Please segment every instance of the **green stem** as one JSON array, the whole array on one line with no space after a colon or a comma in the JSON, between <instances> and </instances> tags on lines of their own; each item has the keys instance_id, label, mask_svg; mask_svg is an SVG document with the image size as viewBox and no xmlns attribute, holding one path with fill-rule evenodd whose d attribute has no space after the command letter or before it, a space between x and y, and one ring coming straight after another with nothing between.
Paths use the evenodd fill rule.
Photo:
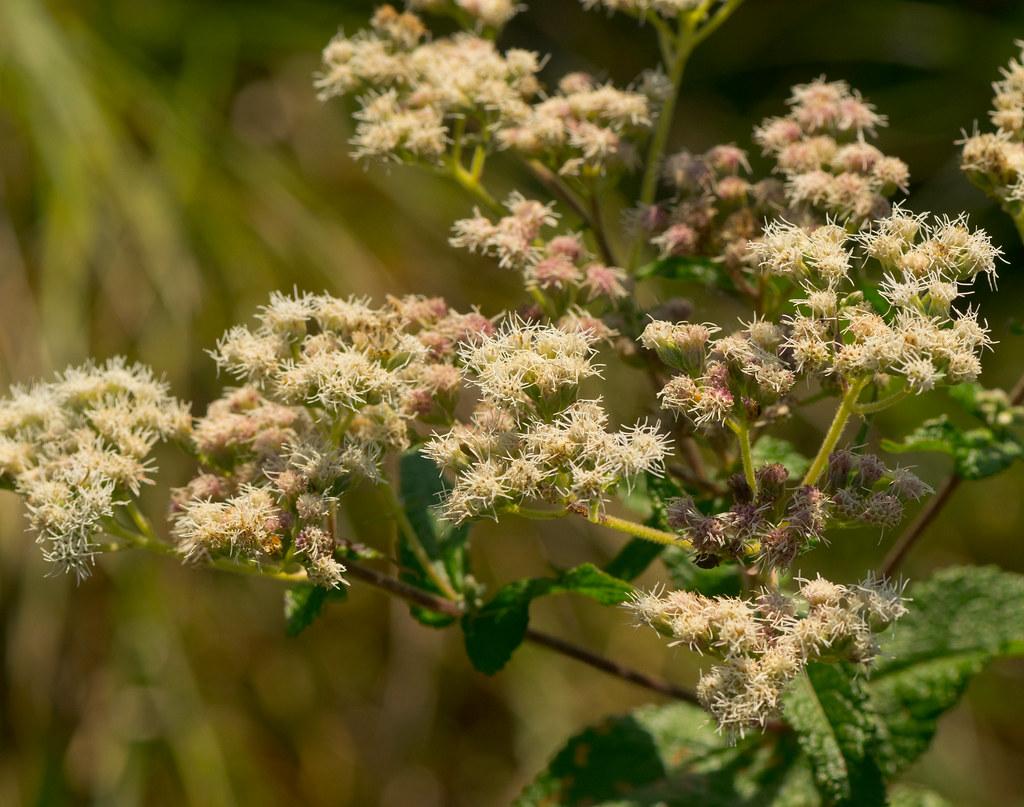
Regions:
<instances>
[{"instance_id":1,"label":"green stem","mask_svg":"<svg viewBox=\"0 0 1024 807\"><path fill-rule=\"evenodd\" d=\"M520 505L513 505L504 509L504 512L517 515L532 520L552 520L564 517L569 512L563 508L555 510L545 510L534 508L524 507Z\"/></svg>"},{"instance_id":2,"label":"green stem","mask_svg":"<svg viewBox=\"0 0 1024 807\"><path fill-rule=\"evenodd\" d=\"M853 413L859 415L875 414L894 405L905 398L909 395L909 390L903 389L877 401L858 404L853 405Z\"/></svg>"},{"instance_id":3,"label":"green stem","mask_svg":"<svg viewBox=\"0 0 1024 807\"><path fill-rule=\"evenodd\" d=\"M801 483L803 486L813 485L819 480L827 465L829 457L837 445L850 418L854 411L857 399L870 379L865 377L851 382L849 388L843 397L828 431L813 461Z\"/></svg>"},{"instance_id":4,"label":"green stem","mask_svg":"<svg viewBox=\"0 0 1024 807\"><path fill-rule=\"evenodd\" d=\"M758 489L755 471L753 466L752 451L749 428L746 423L731 419L726 423L736 436L739 444L745 479L755 498L757 497Z\"/></svg>"},{"instance_id":5,"label":"green stem","mask_svg":"<svg viewBox=\"0 0 1024 807\"><path fill-rule=\"evenodd\" d=\"M451 176L461 187L472 195L493 213L501 215L505 212L501 204L483 187L478 178L468 171L460 164L452 163L450 170Z\"/></svg>"},{"instance_id":6,"label":"green stem","mask_svg":"<svg viewBox=\"0 0 1024 807\"><path fill-rule=\"evenodd\" d=\"M444 568L431 559L407 515L403 506L391 485L386 483L385 486L387 490L393 517L399 529L408 543L409 548L427 575L448 600L458 600L459 596L452 585Z\"/></svg>"},{"instance_id":7,"label":"green stem","mask_svg":"<svg viewBox=\"0 0 1024 807\"><path fill-rule=\"evenodd\" d=\"M631 521L606 514L587 516L589 521L632 536L663 545L685 547L689 548L692 544L689 540L677 534L661 530Z\"/></svg>"}]
</instances>

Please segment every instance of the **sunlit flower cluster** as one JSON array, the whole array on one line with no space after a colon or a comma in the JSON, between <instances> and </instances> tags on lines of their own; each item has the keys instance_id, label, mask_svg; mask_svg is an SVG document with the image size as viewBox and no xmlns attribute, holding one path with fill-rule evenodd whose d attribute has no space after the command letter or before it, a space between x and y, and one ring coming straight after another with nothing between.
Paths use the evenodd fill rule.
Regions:
<instances>
[{"instance_id":1,"label":"sunlit flower cluster","mask_svg":"<svg viewBox=\"0 0 1024 807\"><path fill-rule=\"evenodd\" d=\"M467 33L426 41L426 28L416 15L384 6L377 10L371 29L350 37L341 33L323 50L324 68L316 83L323 98L361 93L357 130L353 142L356 156L385 159L437 162L456 138L452 129L457 126L459 142L487 140L511 119L529 115L529 99L540 90L536 75L541 64L536 54L515 48L502 55L490 40Z\"/></svg>"},{"instance_id":2,"label":"sunlit flower cluster","mask_svg":"<svg viewBox=\"0 0 1024 807\"><path fill-rule=\"evenodd\" d=\"M474 217L455 221L450 242L453 246L496 258L500 266L517 270L522 274L525 286L546 309L543 313L556 318L569 312L582 310L583 305L593 309L596 302L604 309L627 295L626 274L621 268L606 265L596 260L578 234L563 234L544 239L541 231L557 224L558 218L551 206L513 194L504 204L510 214L494 221L476 211Z\"/></svg>"},{"instance_id":3,"label":"sunlit flower cluster","mask_svg":"<svg viewBox=\"0 0 1024 807\"><path fill-rule=\"evenodd\" d=\"M414 422L450 424L461 385L460 351L468 351L494 329L482 315L453 313L441 299L420 297L389 298L380 308L358 298L341 299L326 295L275 295L260 312L256 329L239 326L226 333L213 355L219 366L247 384L214 402L194 427L193 442L202 466L200 474L173 496L172 519L181 550L188 556L226 555L260 561L289 557L303 564L312 579L330 587L341 582L341 568L335 559L332 510L338 497L359 480L379 481L384 457L407 450L415 437Z\"/></svg>"},{"instance_id":4,"label":"sunlit flower cluster","mask_svg":"<svg viewBox=\"0 0 1024 807\"><path fill-rule=\"evenodd\" d=\"M480 26L492 29L500 29L525 8L524 4L509 0L408 0L408 6L415 11L423 11L438 14L447 14L458 19L467 17Z\"/></svg>"},{"instance_id":5,"label":"sunlit flower cluster","mask_svg":"<svg viewBox=\"0 0 1024 807\"><path fill-rule=\"evenodd\" d=\"M446 516L455 521L490 515L533 501L575 506L596 513L612 490L645 472L661 473L669 442L654 425L642 424L616 432L608 432L608 417L599 401L578 401L581 382L599 371L593 363L593 334L585 331L566 331L550 326L528 324L512 319L496 334L462 350L468 381L480 389L481 403L468 424L457 424L451 431L435 436L425 447L425 453L456 480L443 508Z\"/></svg>"},{"instance_id":6,"label":"sunlit flower cluster","mask_svg":"<svg viewBox=\"0 0 1024 807\"><path fill-rule=\"evenodd\" d=\"M25 498L29 520L47 559L83 576L103 534L116 536L117 521L128 518L124 508L137 498L143 485L150 483L154 468L148 457L157 442L169 439L184 439L190 431L189 408L169 395L167 385L154 377L147 368L114 358L103 364L88 364L66 370L54 380L27 388L14 388L0 403L0 485L13 488Z\"/></svg>"},{"instance_id":7,"label":"sunlit flower cluster","mask_svg":"<svg viewBox=\"0 0 1024 807\"><path fill-rule=\"evenodd\" d=\"M981 274L994 281L999 251L983 231L969 229L965 219L932 219L897 209L853 238L843 229L830 224L809 232L784 222L773 223L753 249L763 271L799 283L805 296L793 301L799 311L787 319L785 346L795 369L803 373L834 374L849 379L881 374L896 376L912 391L926 391L941 383L953 384L975 380L980 372L980 353L992 341L974 309L957 310L954 304L969 292L966 287ZM880 304L872 305L850 287L853 266L881 267Z\"/></svg>"},{"instance_id":8,"label":"sunlit flower cluster","mask_svg":"<svg viewBox=\"0 0 1024 807\"><path fill-rule=\"evenodd\" d=\"M754 139L775 162L775 169L786 178L785 192L789 205L797 207L806 206L843 220L857 223L886 214L889 198L898 190L907 191L909 172L903 160L885 155L866 140L887 121L843 81L831 82L820 79L794 87L786 116L766 119L755 131Z\"/></svg>"},{"instance_id":9,"label":"sunlit flower cluster","mask_svg":"<svg viewBox=\"0 0 1024 807\"><path fill-rule=\"evenodd\" d=\"M686 591L641 593L629 604L641 623L649 624L676 644L721 658L722 662L703 673L697 691L699 699L715 718L721 730L741 736L749 729L763 726L779 715L783 694L788 684L801 673L809 661L847 661L868 666L877 654L877 635L907 612L898 587L870 578L855 586L843 586L818 577L800 580L799 595L790 596L777 592L764 592L755 601L729 597L709 597Z\"/></svg>"},{"instance_id":10,"label":"sunlit flower cluster","mask_svg":"<svg viewBox=\"0 0 1024 807\"><path fill-rule=\"evenodd\" d=\"M634 160L632 140L652 125L651 99L643 92L618 89L607 83L598 83L590 74L573 73L564 77L559 83L557 92L533 105L520 116L510 115L510 125L503 127L497 134L498 143L502 146L541 160L563 175L572 176L603 173L611 166L629 166Z\"/></svg>"},{"instance_id":11,"label":"sunlit flower cluster","mask_svg":"<svg viewBox=\"0 0 1024 807\"><path fill-rule=\"evenodd\" d=\"M1014 216L1019 216L1024 198L1024 63L1014 58L1002 71L1002 80L994 83L993 107L990 113L991 122L996 128L994 132L975 132L962 141L962 168L976 185L998 201Z\"/></svg>"}]
</instances>

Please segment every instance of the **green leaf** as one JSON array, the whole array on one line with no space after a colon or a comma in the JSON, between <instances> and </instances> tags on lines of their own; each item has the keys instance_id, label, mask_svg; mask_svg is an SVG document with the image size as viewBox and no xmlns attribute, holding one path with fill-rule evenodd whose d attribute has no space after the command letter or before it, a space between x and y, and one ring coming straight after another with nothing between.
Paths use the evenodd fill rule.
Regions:
<instances>
[{"instance_id":1,"label":"green leaf","mask_svg":"<svg viewBox=\"0 0 1024 807\"><path fill-rule=\"evenodd\" d=\"M885 639L868 688L875 708L886 724L888 735L887 751L880 760L888 777L896 776L926 750L937 728L938 718L956 704L972 678L994 657L1024 654L1024 577L991 567L950 568L911 588L909 612Z\"/></svg>"},{"instance_id":2,"label":"green leaf","mask_svg":"<svg viewBox=\"0 0 1024 807\"><path fill-rule=\"evenodd\" d=\"M679 281L693 282L705 286L726 289L733 289L733 284L714 262L706 258L692 257L670 257L651 262L639 268L635 274L638 279L658 277Z\"/></svg>"},{"instance_id":3,"label":"green leaf","mask_svg":"<svg viewBox=\"0 0 1024 807\"><path fill-rule=\"evenodd\" d=\"M785 717L797 732L800 745L810 762L818 788L827 803L851 805L885 805L885 785L882 772L874 757L880 742L879 726L863 684L845 665L814 663L795 681L786 698L784 706Z\"/></svg>"},{"instance_id":4,"label":"green leaf","mask_svg":"<svg viewBox=\"0 0 1024 807\"><path fill-rule=\"evenodd\" d=\"M664 706L646 706L628 715L611 717L573 737L515 803L517 807L578 807L594 805L636 807L662 804L666 807L733 807L740 804L780 807L812 807L818 803L806 764L799 759L799 750L791 736L757 736L732 747L718 734L706 713L691 704L677 703Z\"/></svg>"},{"instance_id":5,"label":"green leaf","mask_svg":"<svg viewBox=\"0 0 1024 807\"><path fill-rule=\"evenodd\" d=\"M476 611L463 616L462 623L467 653L475 668L490 676L504 667L515 650L524 640L529 620L529 606L535 598L549 594L571 592L591 598L604 605L616 605L626 600L632 594L632 587L627 583L610 575L592 564L586 563L563 572L556 577L515 581L502 587L493 598Z\"/></svg>"},{"instance_id":6,"label":"green leaf","mask_svg":"<svg viewBox=\"0 0 1024 807\"><path fill-rule=\"evenodd\" d=\"M988 428L962 429L953 424L945 415L925 422L901 442L882 440L882 448L891 453L924 452L940 452L953 456L955 472L964 479L973 480L985 478L1005 470L1024 454L1024 447L1018 439L1009 433L997 434Z\"/></svg>"},{"instance_id":7,"label":"green leaf","mask_svg":"<svg viewBox=\"0 0 1024 807\"><path fill-rule=\"evenodd\" d=\"M298 585L286 591L284 597L284 609L287 635L291 637L297 636L309 626L319 615L328 600L344 600L347 596L347 588L327 589L319 586L309 585Z\"/></svg>"},{"instance_id":8,"label":"green leaf","mask_svg":"<svg viewBox=\"0 0 1024 807\"><path fill-rule=\"evenodd\" d=\"M709 569L700 568L693 561L688 552L678 547L666 547L662 559L675 587L709 596L738 596L742 588L742 570L737 563L724 563Z\"/></svg>"},{"instance_id":9,"label":"green leaf","mask_svg":"<svg viewBox=\"0 0 1024 807\"><path fill-rule=\"evenodd\" d=\"M793 479L799 479L803 477L810 465L810 460L802 454L788 441L767 435L763 435L757 440L752 447L751 453L755 467L767 464L776 463L782 464L787 470Z\"/></svg>"},{"instance_id":10,"label":"green leaf","mask_svg":"<svg viewBox=\"0 0 1024 807\"><path fill-rule=\"evenodd\" d=\"M400 463L400 498L407 517L427 555L436 569L448 577L456 591L462 591L467 569L469 524L455 526L439 522L432 511L444 490L441 474L434 463L417 452L409 452L402 457ZM442 593L436 584L426 572L418 557L411 549L407 538L399 531L399 557L403 570L399 578L429 592ZM412 605L409 612L423 624L434 627L446 627L454 622L454 618Z\"/></svg>"}]
</instances>

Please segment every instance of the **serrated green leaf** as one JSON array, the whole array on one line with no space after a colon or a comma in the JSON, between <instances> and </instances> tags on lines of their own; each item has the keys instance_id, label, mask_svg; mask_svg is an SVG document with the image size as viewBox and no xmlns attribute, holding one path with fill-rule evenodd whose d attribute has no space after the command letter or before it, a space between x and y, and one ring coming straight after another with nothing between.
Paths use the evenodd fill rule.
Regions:
<instances>
[{"instance_id":1,"label":"serrated green leaf","mask_svg":"<svg viewBox=\"0 0 1024 807\"><path fill-rule=\"evenodd\" d=\"M611 717L571 738L547 767L516 801L517 807L578 807L596 805L604 807L649 807L656 804L668 807L732 807L743 804L776 807L813 807L818 803L807 768L799 759L799 751L791 736L755 737L732 747L716 731L707 713L689 704L643 707L628 715Z\"/></svg>"},{"instance_id":2,"label":"serrated green leaf","mask_svg":"<svg viewBox=\"0 0 1024 807\"><path fill-rule=\"evenodd\" d=\"M1024 445L1014 436L1008 433L998 434L988 428L962 429L953 424L945 415L925 422L901 442L886 440L881 441L883 449L891 453L924 452L939 452L953 456L955 472L964 479L973 480L981 479L1003 471L1024 455Z\"/></svg>"},{"instance_id":3,"label":"serrated green leaf","mask_svg":"<svg viewBox=\"0 0 1024 807\"><path fill-rule=\"evenodd\" d=\"M347 590L344 586L336 589L326 589L320 586L308 585L300 585L286 590L284 597L284 611L286 623L286 632L288 636L293 637L297 636L309 626L319 616L327 600L344 600L347 596Z\"/></svg>"},{"instance_id":4,"label":"serrated green leaf","mask_svg":"<svg viewBox=\"0 0 1024 807\"><path fill-rule=\"evenodd\" d=\"M885 805L885 785L882 772L874 757L880 743L879 724L871 709L870 701L861 681L845 665L813 663L794 683L787 695L784 706L784 716L797 733L801 748L810 762L818 788L827 803L847 805Z\"/></svg>"},{"instance_id":5,"label":"serrated green leaf","mask_svg":"<svg viewBox=\"0 0 1024 807\"><path fill-rule=\"evenodd\" d=\"M533 600L541 596L558 593L574 593L591 598L605 605L616 605L626 600L633 591L630 585L591 564L586 563L563 572L556 577L515 581L502 587L493 598L476 611L463 616L462 623L467 654L475 668L488 675L494 674L504 667L515 650L524 640L529 620L529 607Z\"/></svg>"},{"instance_id":6,"label":"serrated green leaf","mask_svg":"<svg viewBox=\"0 0 1024 807\"><path fill-rule=\"evenodd\" d=\"M939 717L957 703L970 681L992 657L1024 654L1024 577L991 567L950 568L911 588L909 612L884 641L869 686L873 706L885 722L889 740L880 761L888 778L895 776L925 751L935 733Z\"/></svg>"},{"instance_id":7,"label":"serrated green leaf","mask_svg":"<svg viewBox=\"0 0 1024 807\"><path fill-rule=\"evenodd\" d=\"M435 516L433 510L444 490L443 480L435 464L417 452L409 452L402 457L400 463L400 498L407 518L435 569L448 577L456 591L461 591L467 571L469 524L456 526L440 523ZM422 589L436 593L441 593L437 585L426 572L417 555L411 549L407 539L400 531L398 544L400 561L403 568L400 578ZM433 627L446 627L455 621L451 617L412 605L409 610L421 624Z\"/></svg>"},{"instance_id":8,"label":"serrated green leaf","mask_svg":"<svg viewBox=\"0 0 1024 807\"><path fill-rule=\"evenodd\" d=\"M752 447L751 453L755 467L772 463L778 463L783 465L793 479L799 479L803 477L810 465L810 460L802 454L788 441L768 435L764 435L757 440Z\"/></svg>"}]
</instances>

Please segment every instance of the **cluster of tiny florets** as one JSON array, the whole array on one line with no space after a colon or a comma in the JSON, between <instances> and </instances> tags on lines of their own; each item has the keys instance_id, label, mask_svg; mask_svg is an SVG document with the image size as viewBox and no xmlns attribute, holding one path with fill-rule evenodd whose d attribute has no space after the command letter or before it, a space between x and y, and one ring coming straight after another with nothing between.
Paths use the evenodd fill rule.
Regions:
<instances>
[{"instance_id":1,"label":"cluster of tiny florets","mask_svg":"<svg viewBox=\"0 0 1024 807\"><path fill-rule=\"evenodd\" d=\"M819 80L794 87L787 116L766 119L755 131L755 140L776 163L776 170L785 177L787 201L794 206L806 205L843 220L858 223L885 213L889 198L898 190L907 191L909 172L903 160L885 155L865 139L886 123L885 118L844 82Z\"/></svg>"},{"instance_id":2,"label":"cluster of tiny florets","mask_svg":"<svg viewBox=\"0 0 1024 807\"><path fill-rule=\"evenodd\" d=\"M932 490L914 474L906 468L888 468L877 456L840 450L830 456L827 475L815 485L797 484L791 487L788 470L776 462L757 467L754 475L755 491L741 473L727 480L733 503L730 508L714 514L705 514L690 496L670 500L667 510L668 524L690 542L697 561L702 565L712 565L722 560L757 558L762 568L787 568L804 552L824 541L827 528L838 525L864 524L883 529L895 527L903 517L905 502L918 500Z\"/></svg>"},{"instance_id":3,"label":"cluster of tiny florets","mask_svg":"<svg viewBox=\"0 0 1024 807\"><path fill-rule=\"evenodd\" d=\"M646 132L652 124L652 99L646 92L619 89L608 83L600 83L589 74L578 72L562 77L556 92L523 110L521 115L509 115L507 124L497 132L496 139L501 147L515 150L528 157L540 159L563 176L577 177L583 175L603 174L612 167L629 167L634 161L633 138Z\"/></svg>"},{"instance_id":4,"label":"cluster of tiny florets","mask_svg":"<svg viewBox=\"0 0 1024 807\"><path fill-rule=\"evenodd\" d=\"M456 221L450 241L453 246L496 258L500 266L521 272L527 289L544 302L548 315L555 317L596 305L606 308L627 295L627 275L621 268L606 265L596 260L578 234L559 234L547 239L542 238L542 231L557 224L558 218L551 206L514 194L504 203L509 214L495 221L483 216L478 209L473 217Z\"/></svg>"},{"instance_id":5,"label":"cluster of tiny florets","mask_svg":"<svg viewBox=\"0 0 1024 807\"><path fill-rule=\"evenodd\" d=\"M686 591L639 593L629 605L641 623L650 625L677 644L721 658L722 662L703 673L697 689L698 698L716 719L721 730L740 737L750 728L761 727L779 714L785 689L811 661L847 661L868 666L878 653L876 635L907 612L899 588L872 577L855 586L844 586L819 578L799 580L799 595L791 596L778 592L765 592L755 600L726 597L709 597Z\"/></svg>"},{"instance_id":6,"label":"cluster of tiny florets","mask_svg":"<svg viewBox=\"0 0 1024 807\"><path fill-rule=\"evenodd\" d=\"M489 137L509 121L529 114L529 100L541 89L536 77L541 62L535 53L515 49L501 54L490 40L467 32L429 41L422 21L410 12L400 13L390 6L383 6L375 14L371 29L350 37L339 33L323 51L324 68L317 82L322 99L342 95L360 95L357 130L352 142L356 157L437 162L448 150L456 122L462 130L470 118L474 124L473 139Z\"/></svg>"},{"instance_id":7,"label":"cluster of tiny florets","mask_svg":"<svg viewBox=\"0 0 1024 807\"><path fill-rule=\"evenodd\" d=\"M938 385L974 381L981 371L980 353L991 344L987 329L972 309L958 310L955 304L969 292L967 286L981 274L993 282L1000 253L983 231L969 229L965 218L932 220L897 208L854 237L838 226L827 225L809 231L785 222L773 223L752 249L763 271L799 284L804 296L793 301L798 311L786 319L786 352L793 367L801 373L839 376L846 379L882 374L900 378L913 392L927 391ZM879 310L851 289L851 273L857 265L879 266L884 274L878 291L886 307Z\"/></svg>"},{"instance_id":8,"label":"cluster of tiny florets","mask_svg":"<svg viewBox=\"0 0 1024 807\"><path fill-rule=\"evenodd\" d=\"M457 19L467 16L480 26L491 29L501 29L515 16L525 9L525 5L509 0L408 0L408 5L412 10L453 16Z\"/></svg>"},{"instance_id":9,"label":"cluster of tiny florets","mask_svg":"<svg viewBox=\"0 0 1024 807\"><path fill-rule=\"evenodd\" d=\"M1024 200L1024 65L1020 59L1014 59L1001 71L1003 78L993 84L994 94L990 119L995 128L995 132L979 132L976 127L973 134L962 140L962 168L973 182L1004 206L1011 215L1020 216ZM1024 47L1024 42L1018 42L1019 46Z\"/></svg>"},{"instance_id":10,"label":"cluster of tiny florets","mask_svg":"<svg viewBox=\"0 0 1024 807\"><path fill-rule=\"evenodd\" d=\"M656 204L630 212L631 222L665 258L707 257L720 264L738 290L753 297L757 286L745 277L756 267L749 247L761 239L766 222L787 220L809 229L833 220L854 229L889 212L889 201L897 191L907 191L908 167L898 158L886 156L867 140L886 120L844 82L827 82L823 79L793 87L789 115L768 119L755 129L754 140L773 161L776 176L754 181L746 153L734 144L721 144L697 155L684 150L666 159L661 176L672 195Z\"/></svg>"},{"instance_id":11,"label":"cluster of tiny florets","mask_svg":"<svg viewBox=\"0 0 1024 807\"><path fill-rule=\"evenodd\" d=\"M147 368L117 358L102 364L87 364L67 370L52 381L14 390L0 402L0 485L10 487L24 497L31 526L36 531L46 558L81 576L86 574L99 536L115 533L117 520L125 517L123 508L138 497L141 486L150 483L154 469L148 457L157 442L169 439L183 439L189 434L191 417L186 406L169 395L167 385L154 377Z\"/></svg>"},{"instance_id":12,"label":"cluster of tiny florets","mask_svg":"<svg viewBox=\"0 0 1024 807\"><path fill-rule=\"evenodd\" d=\"M454 484L442 507L447 518L458 521L497 513L532 500L579 507L593 512L601 508L609 492L645 472L661 473L669 442L654 425L642 424L616 432L608 431L608 417L599 401L578 401L581 381L598 373L594 360L594 335L588 331L572 331L511 319L497 333L463 349L461 358L468 382L480 390L481 402L469 423L457 424L451 431L435 436L423 450L440 468L454 478Z\"/></svg>"},{"instance_id":13,"label":"cluster of tiny florets","mask_svg":"<svg viewBox=\"0 0 1024 807\"><path fill-rule=\"evenodd\" d=\"M189 557L226 555L258 562L289 559L302 563L312 580L328 587L340 584L342 568L335 558L333 509L339 496L360 480L380 481L385 457L407 450L417 438L416 424L451 424L462 381L462 353L492 333L492 322L480 315L454 313L441 299L420 297L389 298L381 307L362 299L303 294L275 295L259 313L256 328L234 327L221 339L213 356L220 367L247 385L216 400L194 427L192 439L201 465L200 473L186 486L174 492L171 517L181 551Z\"/></svg>"}]
</instances>

